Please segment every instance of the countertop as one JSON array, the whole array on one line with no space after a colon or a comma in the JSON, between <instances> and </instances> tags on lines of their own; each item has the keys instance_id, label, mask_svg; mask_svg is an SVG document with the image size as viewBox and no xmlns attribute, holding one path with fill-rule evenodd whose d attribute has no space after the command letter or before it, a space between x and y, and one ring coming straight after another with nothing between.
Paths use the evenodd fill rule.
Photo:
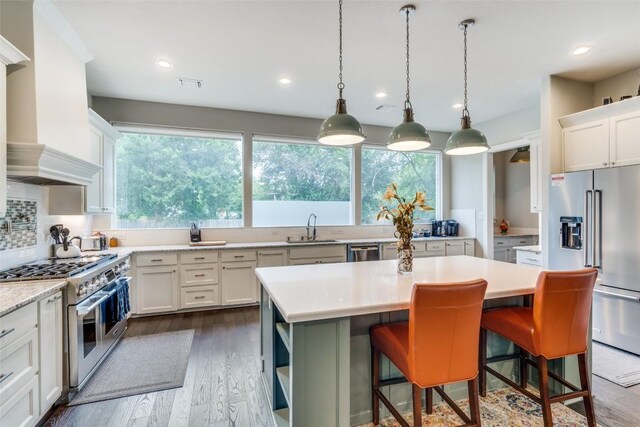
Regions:
<instances>
[{"instance_id":1,"label":"countertop","mask_svg":"<svg viewBox=\"0 0 640 427\"><path fill-rule=\"evenodd\" d=\"M0 317L10 313L32 302L53 294L57 291L65 287L67 283L65 279L49 280L25 281L0 283Z\"/></svg>"},{"instance_id":2,"label":"countertop","mask_svg":"<svg viewBox=\"0 0 640 427\"><path fill-rule=\"evenodd\" d=\"M413 283L442 283L467 281L483 277L488 283L485 299L491 299L530 294L534 292L540 268L527 265L520 265L461 255L445 257L419 258L414 259L414 272L410 275L404 276L397 273L397 260L354 263L320 264L296 266L256 268L256 274L287 322L301 322L408 309Z\"/></svg>"},{"instance_id":3,"label":"countertop","mask_svg":"<svg viewBox=\"0 0 640 427\"><path fill-rule=\"evenodd\" d=\"M531 245L527 246L514 246L513 249L516 250L524 251L539 254L543 251L541 251L541 246L539 245Z\"/></svg>"},{"instance_id":4,"label":"countertop","mask_svg":"<svg viewBox=\"0 0 640 427\"><path fill-rule=\"evenodd\" d=\"M494 237L523 237L534 236L538 236L538 234L537 233L523 232L512 232L514 233L509 232L505 234L500 233L498 232L499 233L494 233Z\"/></svg>"}]
</instances>

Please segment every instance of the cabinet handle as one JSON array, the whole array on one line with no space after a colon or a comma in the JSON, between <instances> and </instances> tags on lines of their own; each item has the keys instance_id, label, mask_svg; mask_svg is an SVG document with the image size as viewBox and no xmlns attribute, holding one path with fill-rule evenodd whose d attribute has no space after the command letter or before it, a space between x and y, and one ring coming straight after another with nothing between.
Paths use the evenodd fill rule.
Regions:
<instances>
[{"instance_id":1,"label":"cabinet handle","mask_svg":"<svg viewBox=\"0 0 640 427\"><path fill-rule=\"evenodd\" d=\"M0 332L0 338L2 338L7 335L16 330L14 329L16 328L12 328L8 330L2 330L2 332Z\"/></svg>"},{"instance_id":2,"label":"cabinet handle","mask_svg":"<svg viewBox=\"0 0 640 427\"><path fill-rule=\"evenodd\" d=\"M503 242L496 242L496 245L502 245L505 243Z\"/></svg>"},{"instance_id":3,"label":"cabinet handle","mask_svg":"<svg viewBox=\"0 0 640 427\"><path fill-rule=\"evenodd\" d=\"M7 374L4 373L0 374L0 383L1 383L10 377L14 372L12 371Z\"/></svg>"},{"instance_id":4,"label":"cabinet handle","mask_svg":"<svg viewBox=\"0 0 640 427\"><path fill-rule=\"evenodd\" d=\"M51 303L56 301L62 298L62 295L59 295L59 296L52 298L48 300L47 299L47 303Z\"/></svg>"},{"instance_id":5,"label":"cabinet handle","mask_svg":"<svg viewBox=\"0 0 640 427\"><path fill-rule=\"evenodd\" d=\"M532 258L526 258L527 260L533 262L537 262L535 263L540 262L536 259Z\"/></svg>"},{"instance_id":6,"label":"cabinet handle","mask_svg":"<svg viewBox=\"0 0 640 427\"><path fill-rule=\"evenodd\" d=\"M612 166L616 164L616 162L611 162L611 164Z\"/></svg>"},{"instance_id":7,"label":"cabinet handle","mask_svg":"<svg viewBox=\"0 0 640 427\"><path fill-rule=\"evenodd\" d=\"M203 299L206 297L204 296L198 296L194 297L194 299Z\"/></svg>"},{"instance_id":8,"label":"cabinet handle","mask_svg":"<svg viewBox=\"0 0 640 427\"><path fill-rule=\"evenodd\" d=\"M194 260L203 260L206 258L204 257L195 257Z\"/></svg>"},{"instance_id":9,"label":"cabinet handle","mask_svg":"<svg viewBox=\"0 0 640 427\"><path fill-rule=\"evenodd\" d=\"M164 260L162 259L152 259L149 261L154 262L160 262Z\"/></svg>"},{"instance_id":10,"label":"cabinet handle","mask_svg":"<svg viewBox=\"0 0 640 427\"><path fill-rule=\"evenodd\" d=\"M203 277L206 275L204 274L198 274L193 277Z\"/></svg>"},{"instance_id":11,"label":"cabinet handle","mask_svg":"<svg viewBox=\"0 0 640 427\"><path fill-rule=\"evenodd\" d=\"M244 255L235 255L234 258L244 258Z\"/></svg>"},{"instance_id":12,"label":"cabinet handle","mask_svg":"<svg viewBox=\"0 0 640 427\"><path fill-rule=\"evenodd\" d=\"M607 166L607 163L605 162L604 161L602 165L604 166Z\"/></svg>"}]
</instances>

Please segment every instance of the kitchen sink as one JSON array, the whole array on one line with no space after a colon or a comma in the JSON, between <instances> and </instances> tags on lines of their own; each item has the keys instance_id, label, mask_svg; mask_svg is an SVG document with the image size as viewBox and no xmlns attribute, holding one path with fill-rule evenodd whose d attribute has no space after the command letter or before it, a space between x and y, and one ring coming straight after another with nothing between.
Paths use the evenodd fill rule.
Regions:
<instances>
[{"instance_id":1,"label":"kitchen sink","mask_svg":"<svg viewBox=\"0 0 640 427\"><path fill-rule=\"evenodd\" d=\"M303 240L287 241L287 243L292 244L305 244L324 243L328 243L337 242L337 240L331 239L317 239L315 240Z\"/></svg>"}]
</instances>

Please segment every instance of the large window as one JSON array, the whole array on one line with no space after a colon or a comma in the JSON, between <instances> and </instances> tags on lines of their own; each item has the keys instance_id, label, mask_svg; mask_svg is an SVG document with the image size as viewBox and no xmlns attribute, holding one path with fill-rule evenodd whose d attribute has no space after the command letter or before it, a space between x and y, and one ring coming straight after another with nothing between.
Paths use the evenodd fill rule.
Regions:
<instances>
[{"instance_id":1,"label":"large window","mask_svg":"<svg viewBox=\"0 0 640 427\"><path fill-rule=\"evenodd\" d=\"M253 226L281 226L306 225L307 219L311 213L317 214L317 225L343 225L352 224L351 183L351 170L352 148L330 147L309 143L275 141L257 137L253 143Z\"/></svg>"},{"instance_id":2,"label":"large window","mask_svg":"<svg viewBox=\"0 0 640 427\"><path fill-rule=\"evenodd\" d=\"M116 145L116 225L118 229L135 228L161 228L188 227L193 220L203 227L239 227L243 226L242 148L241 137L192 136L165 134L124 132Z\"/></svg>"},{"instance_id":3,"label":"large window","mask_svg":"<svg viewBox=\"0 0 640 427\"><path fill-rule=\"evenodd\" d=\"M410 152L398 152L376 147L362 146L362 224L377 224L376 215L379 211L383 195L387 187L391 182L395 182L399 188L400 195L409 198L414 197L416 191L426 192L427 202L435 210L426 212L422 211L416 212L416 223L428 223L435 218L438 205L438 185L441 153L428 151Z\"/></svg>"}]
</instances>

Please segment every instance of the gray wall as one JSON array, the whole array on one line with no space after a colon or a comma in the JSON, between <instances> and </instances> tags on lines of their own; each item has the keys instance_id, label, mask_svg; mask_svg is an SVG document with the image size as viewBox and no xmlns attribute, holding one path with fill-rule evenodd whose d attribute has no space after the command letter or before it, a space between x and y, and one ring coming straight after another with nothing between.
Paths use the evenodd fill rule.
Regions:
<instances>
[{"instance_id":1,"label":"gray wall","mask_svg":"<svg viewBox=\"0 0 640 427\"><path fill-rule=\"evenodd\" d=\"M640 68L639 68L609 78L598 82L594 83L593 94L593 107L602 105L602 98L606 97L610 97L615 101L619 100L621 96L628 95L636 96L638 94L640 83Z\"/></svg>"}]
</instances>

